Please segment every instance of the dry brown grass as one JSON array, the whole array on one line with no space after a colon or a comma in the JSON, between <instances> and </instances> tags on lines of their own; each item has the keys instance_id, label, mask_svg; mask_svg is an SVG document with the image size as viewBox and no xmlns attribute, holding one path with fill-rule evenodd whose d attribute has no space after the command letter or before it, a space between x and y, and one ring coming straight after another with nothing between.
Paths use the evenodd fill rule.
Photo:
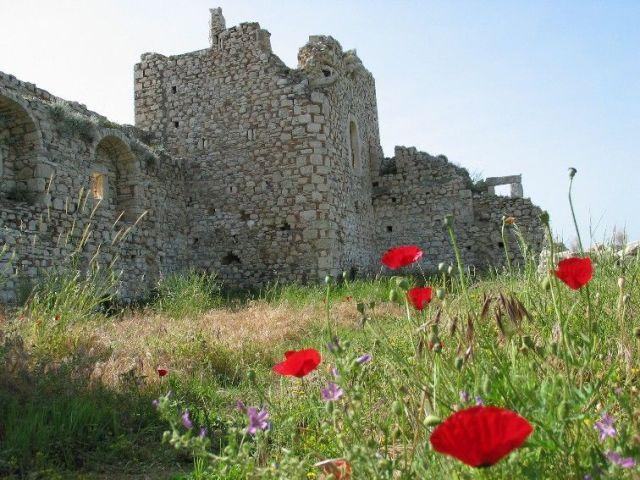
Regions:
<instances>
[{"instance_id":1,"label":"dry brown grass","mask_svg":"<svg viewBox=\"0 0 640 480\"><path fill-rule=\"evenodd\" d=\"M222 350L237 352L240 357L246 352L265 359L278 358L274 354L274 347L302 340L311 328L325 323L324 305L294 306L286 303L272 304L262 301L254 301L240 308L234 309L228 308L214 309L201 316L173 319L151 311L136 312L117 320L82 325L76 333L78 337L89 338L102 348L108 348L111 352L107 360L97 364L92 377L110 385L120 384L124 380L138 379L146 383L159 381L156 370L159 366L187 373L198 372L198 363L208 351ZM354 301L343 301L332 305L331 314L334 321L347 325L357 325L360 319ZM400 309L392 305L382 305L376 311L376 315L401 314Z\"/></svg>"}]
</instances>

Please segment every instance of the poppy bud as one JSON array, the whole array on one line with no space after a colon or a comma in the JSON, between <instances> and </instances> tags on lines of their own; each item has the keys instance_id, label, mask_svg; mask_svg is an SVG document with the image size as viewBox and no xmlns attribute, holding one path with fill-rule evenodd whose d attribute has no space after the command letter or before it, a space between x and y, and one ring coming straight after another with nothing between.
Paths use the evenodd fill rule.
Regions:
<instances>
[{"instance_id":1,"label":"poppy bud","mask_svg":"<svg viewBox=\"0 0 640 480\"><path fill-rule=\"evenodd\" d=\"M526 335L525 334L522 338L522 341L525 346L531 349L532 349L535 347L535 343L531 337L532 336Z\"/></svg>"},{"instance_id":2,"label":"poppy bud","mask_svg":"<svg viewBox=\"0 0 640 480\"><path fill-rule=\"evenodd\" d=\"M569 176L571 179L574 178L574 177L577 172L577 170L573 167L568 168Z\"/></svg>"},{"instance_id":3,"label":"poppy bud","mask_svg":"<svg viewBox=\"0 0 640 480\"><path fill-rule=\"evenodd\" d=\"M423 422L426 427L431 427L436 426L442 422L442 420L438 417L434 415L428 415Z\"/></svg>"},{"instance_id":4,"label":"poppy bud","mask_svg":"<svg viewBox=\"0 0 640 480\"><path fill-rule=\"evenodd\" d=\"M450 276L453 273L454 269L455 268L451 265L450 264L447 270L447 272Z\"/></svg>"},{"instance_id":5,"label":"poppy bud","mask_svg":"<svg viewBox=\"0 0 640 480\"><path fill-rule=\"evenodd\" d=\"M330 285L332 283L333 279L330 275L326 275L324 280L325 284Z\"/></svg>"},{"instance_id":6,"label":"poppy bud","mask_svg":"<svg viewBox=\"0 0 640 480\"><path fill-rule=\"evenodd\" d=\"M334 402L332 401L329 401L325 402L325 408L328 414L332 414L334 410Z\"/></svg>"},{"instance_id":7,"label":"poppy bud","mask_svg":"<svg viewBox=\"0 0 640 480\"><path fill-rule=\"evenodd\" d=\"M454 364L454 365L457 370L461 370L463 365L464 361L462 357L456 357Z\"/></svg>"},{"instance_id":8,"label":"poppy bud","mask_svg":"<svg viewBox=\"0 0 640 480\"><path fill-rule=\"evenodd\" d=\"M618 280L618 285L619 289L623 289L625 284L625 280L624 277L619 277Z\"/></svg>"},{"instance_id":9,"label":"poppy bud","mask_svg":"<svg viewBox=\"0 0 640 480\"><path fill-rule=\"evenodd\" d=\"M629 294L625 294L623 297L623 301L625 304L629 302L630 298L631 298Z\"/></svg>"},{"instance_id":10,"label":"poppy bud","mask_svg":"<svg viewBox=\"0 0 640 480\"><path fill-rule=\"evenodd\" d=\"M549 215L547 211L543 211L539 216L540 221L545 225L549 225Z\"/></svg>"},{"instance_id":11,"label":"poppy bud","mask_svg":"<svg viewBox=\"0 0 640 480\"><path fill-rule=\"evenodd\" d=\"M444 300L446 295L446 290L443 288L437 288L436 291L436 296L440 301Z\"/></svg>"},{"instance_id":12,"label":"poppy bud","mask_svg":"<svg viewBox=\"0 0 640 480\"><path fill-rule=\"evenodd\" d=\"M410 286L410 285L408 281L409 280L403 279L399 282L398 287L405 291L409 290Z\"/></svg>"},{"instance_id":13,"label":"poppy bud","mask_svg":"<svg viewBox=\"0 0 640 480\"><path fill-rule=\"evenodd\" d=\"M392 302L396 302L398 301L400 297L396 289L394 288L392 288L389 293L389 301Z\"/></svg>"},{"instance_id":14,"label":"poppy bud","mask_svg":"<svg viewBox=\"0 0 640 480\"><path fill-rule=\"evenodd\" d=\"M171 436L171 432L167 431L166 431L163 433L162 440L163 443L168 442Z\"/></svg>"},{"instance_id":15,"label":"poppy bud","mask_svg":"<svg viewBox=\"0 0 640 480\"><path fill-rule=\"evenodd\" d=\"M569 403L565 400L564 400L558 405L557 412L558 419L562 421L566 419L569 409Z\"/></svg>"},{"instance_id":16,"label":"poppy bud","mask_svg":"<svg viewBox=\"0 0 640 480\"><path fill-rule=\"evenodd\" d=\"M483 380L482 387L482 392L486 395L489 393L490 389L490 378L486 376L485 376Z\"/></svg>"},{"instance_id":17,"label":"poppy bud","mask_svg":"<svg viewBox=\"0 0 640 480\"><path fill-rule=\"evenodd\" d=\"M634 336L635 334L636 338L639 338L640 340L640 327L636 327L634 330Z\"/></svg>"},{"instance_id":18,"label":"poppy bud","mask_svg":"<svg viewBox=\"0 0 640 480\"><path fill-rule=\"evenodd\" d=\"M348 275L349 274L345 271L343 271L342 273L342 277L345 281L347 279Z\"/></svg>"},{"instance_id":19,"label":"poppy bud","mask_svg":"<svg viewBox=\"0 0 640 480\"><path fill-rule=\"evenodd\" d=\"M453 215L449 214L444 217L443 222L444 226L448 228L452 226L453 220Z\"/></svg>"},{"instance_id":20,"label":"poppy bud","mask_svg":"<svg viewBox=\"0 0 640 480\"><path fill-rule=\"evenodd\" d=\"M551 282L549 276L545 276L542 280L541 285L544 291L549 291L551 287Z\"/></svg>"},{"instance_id":21,"label":"poppy bud","mask_svg":"<svg viewBox=\"0 0 640 480\"><path fill-rule=\"evenodd\" d=\"M441 272L445 270L446 266L445 262L440 262L438 265L438 270Z\"/></svg>"},{"instance_id":22,"label":"poppy bud","mask_svg":"<svg viewBox=\"0 0 640 480\"><path fill-rule=\"evenodd\" d=\"M391 409L393 413L397 416L401 416L403 412L403 408L401 403L397 400L395 400L392 404Z\"/></svg>"}]
</instances>

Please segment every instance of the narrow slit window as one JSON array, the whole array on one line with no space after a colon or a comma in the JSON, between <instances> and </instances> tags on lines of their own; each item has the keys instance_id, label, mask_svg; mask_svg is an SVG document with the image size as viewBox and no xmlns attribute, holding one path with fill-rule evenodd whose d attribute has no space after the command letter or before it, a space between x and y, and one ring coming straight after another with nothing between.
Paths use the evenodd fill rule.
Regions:
<instances>
[{"instance_id":1,"label":"narrow slit window","mask_svg":"<svg viewBox=\"0 0 640 480\"><path fill-rule=\"evenodd\" d=\"M174 94L178 93L177 92L177 88L176 86L172 86L171 91Z\"/></svg>"},{"instance_id":2,"label":"narrow slit window","mask_svg":"<svg viewBox=\"0 0 640 480\"><path fill-rule=\"evenodd\" d=\"M360 142L358 128L356 122L352 119L349 123L349 143L351 160L352 168L358 172L361 168L360 149Z\"/></svg>"},{"instance_id":3,"label":"narrow slit window","mask_svg":"<svg viewBox=\"0 0 640 480\"><path fill-rule=\"evenodd\" d=\"M93 199L98 200L103 200L105 196L106 177L105 174L99 173L91 173L91 183L90 188Z\"/></svg>"}]
</instances>

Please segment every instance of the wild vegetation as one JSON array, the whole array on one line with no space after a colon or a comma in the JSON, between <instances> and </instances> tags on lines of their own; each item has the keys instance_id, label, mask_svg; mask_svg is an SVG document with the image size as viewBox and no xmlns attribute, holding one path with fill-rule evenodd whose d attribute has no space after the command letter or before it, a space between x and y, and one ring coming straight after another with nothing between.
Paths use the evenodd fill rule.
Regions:
<instances>
[{"instance_id":1,"label":"wild vegetation","mask_svg":"<svg viewBox=\"0 0 640 480\"><path fill-rule=\"evenodd\" d=\"M395 479L400 478L638 478L640 454L640 324L638 320L640 257L621 257L610 249L581 253L559 263L551 251L549 264L538 267L538 258L528 251L514 218L504 218L503 237L515 237L526 260L480 276L472 275L459 258L456 265L442 265L438 274L428 277L403 275L403 268L429 252L428 246L394 249L380 259L396 276L354 281L328 278L323 286L276 285L251 295L228 295L214 277L192 273L163 279L150 302L135 309L114 304L116 277L107 269L91 268L80 274L70 267L42 278L22 307L6 312L0 328L0 474L20 478L132 478L143 473L153 478L218 479L273 478ZM444 219L456 251L455 218ZM545 214L548 239L553 235Z\"/></svg>"}]
</instances>

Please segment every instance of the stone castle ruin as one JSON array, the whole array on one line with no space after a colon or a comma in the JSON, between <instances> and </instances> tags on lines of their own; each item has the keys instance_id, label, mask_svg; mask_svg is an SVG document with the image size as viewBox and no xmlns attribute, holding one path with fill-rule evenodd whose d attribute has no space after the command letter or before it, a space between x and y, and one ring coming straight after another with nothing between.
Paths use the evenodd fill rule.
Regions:
<instances>
[{"instance_id":1,"label":"stone castle ruin","mask_svg":"<svg viewBox=\"0 0 640 480\"><path fill-rule=\"evenodd\" d=\"M209 48L176 56L145 53L135 68L135 127L118 125L77 103L65 101L12 76L0 72L0 243L16 254L12 264L16 274L3 283L1 300L12 302L22 281L36 278L39 270L62 264L79 245L87 259L95 256L122 269L122 293L126 298L144 294L163 275L188 269L216 272L228 286L253 287L274 281L312 282L344 271L360 274L378 273L380 253L393 245L415 243L426 249L422 269L434 269L440 261L454 261L442 218L452 213L465 263L479 267L500 264L505 254L500 233L503 215L513 216L534 249L543 243L537 207L523 197L520 175L473 182L466 170L454 165L442 155L435 157L414 148L396 147L393 158L384 158L380 144L374 79L353 50L345 51L331 36L311 36L298 53L298 69L288 68L271 50L269 32L253 22L227 28L220 9L211 9ZM494 195L494 187L510 183L511 197Z\"/></svg>"}]
</instances>

